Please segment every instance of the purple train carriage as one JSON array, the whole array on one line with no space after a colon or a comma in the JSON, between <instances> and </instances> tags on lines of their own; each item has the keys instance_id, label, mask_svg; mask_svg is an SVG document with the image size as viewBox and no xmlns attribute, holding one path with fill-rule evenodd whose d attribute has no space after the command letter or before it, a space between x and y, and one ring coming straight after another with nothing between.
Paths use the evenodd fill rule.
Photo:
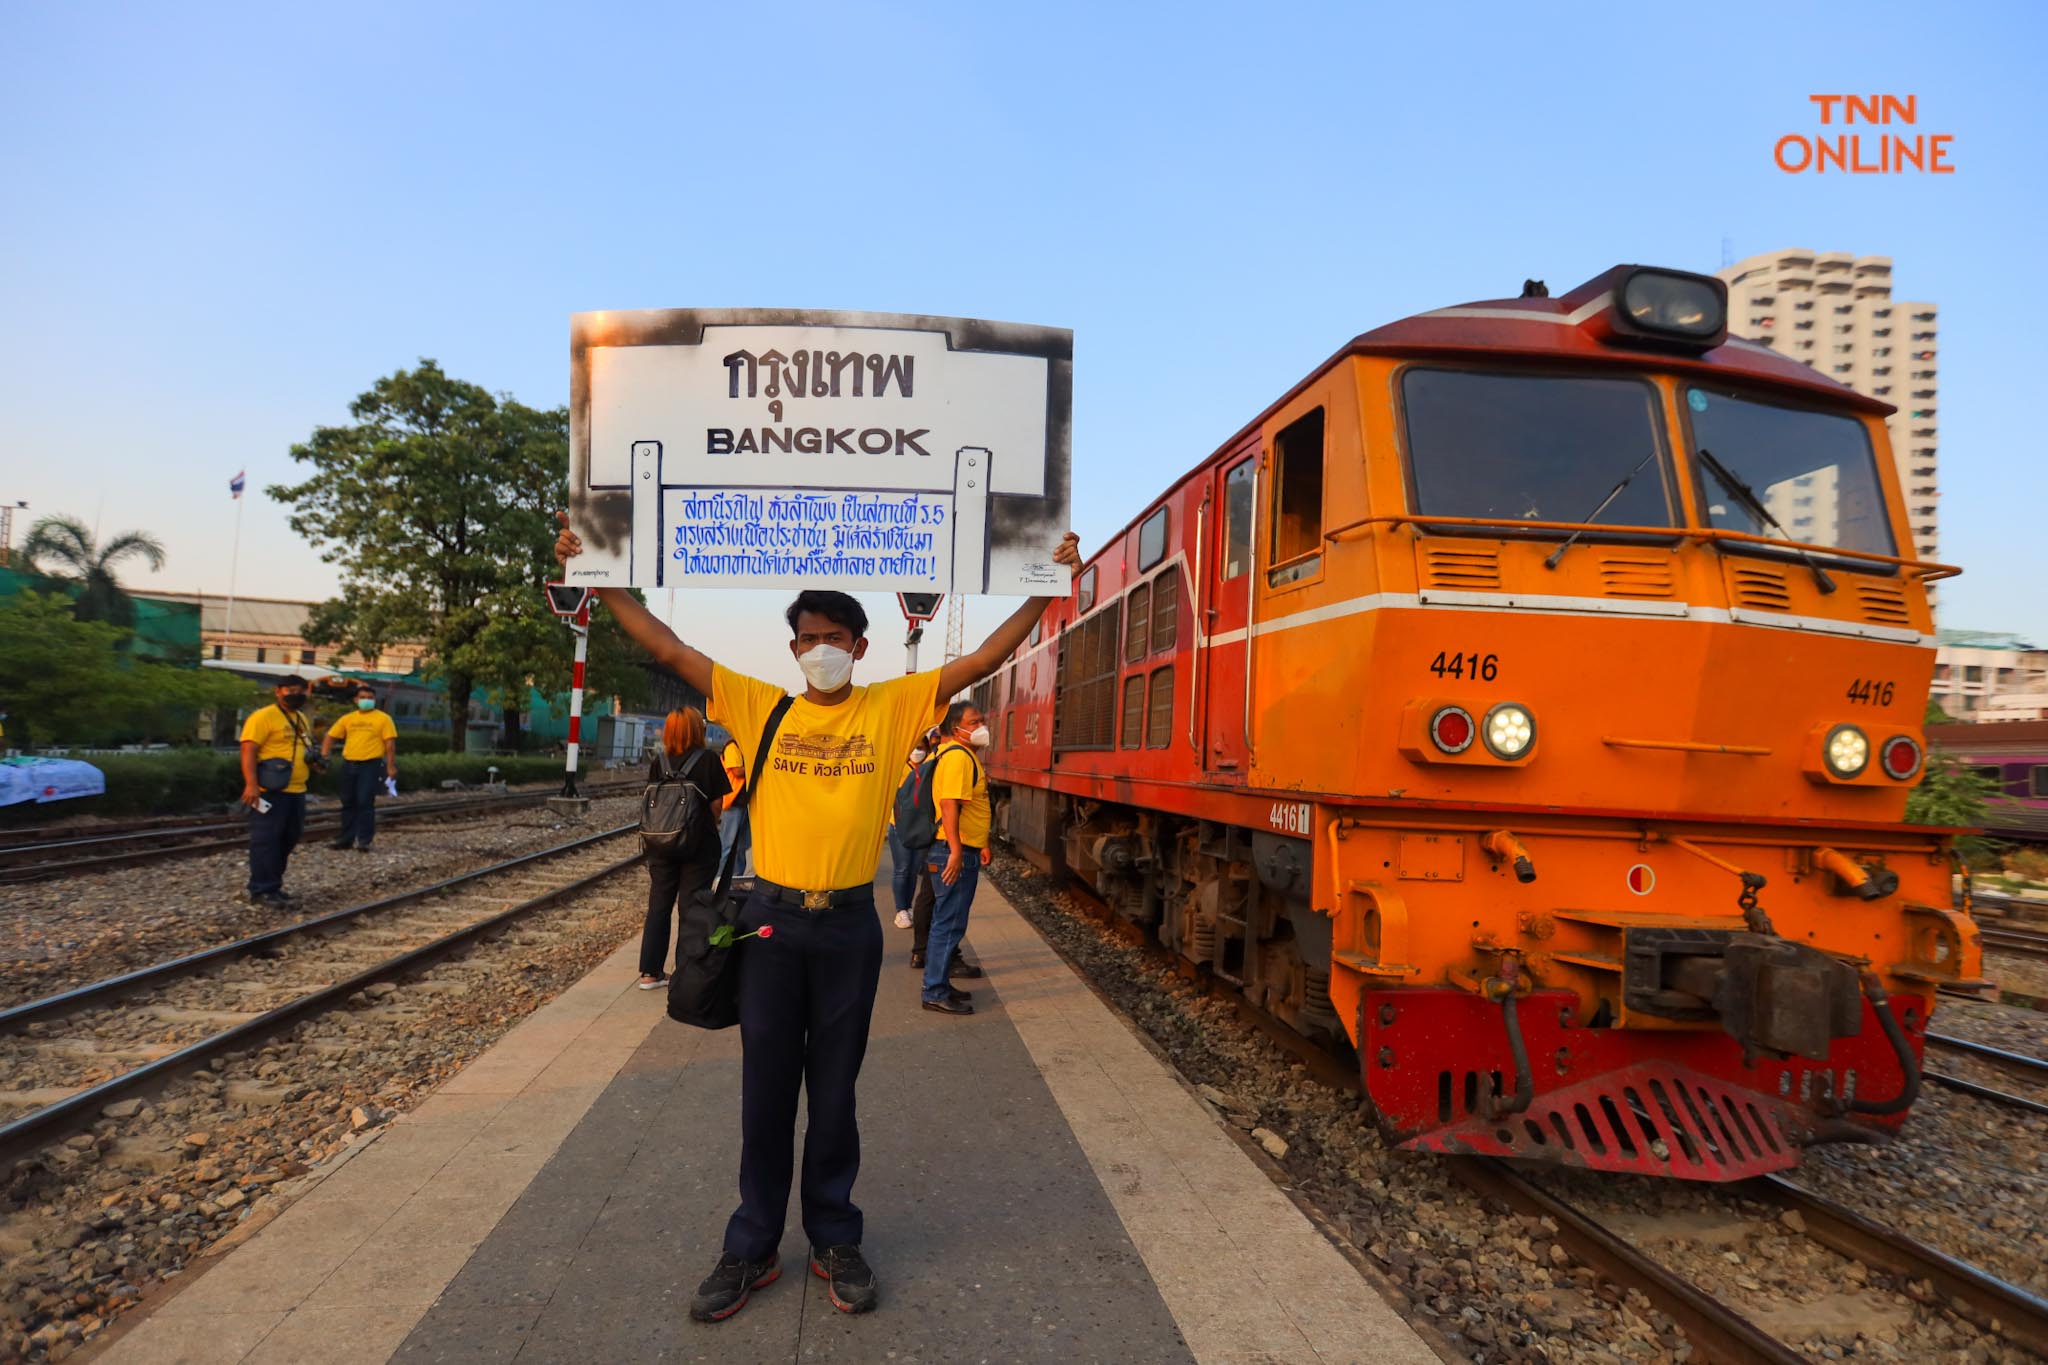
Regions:
<instances>
[{"instance_id":1,"label":"purple train carriage","mask_svg":"<svg viewBox=\"0 0 2048 1365\"><path fill-rule=\"evenodd\" d=\"M2005 723L1931 725L1926 732L1929 742L1998 784L2001 794L1989 800L1985 824L1986 832L2004 838L2028 841L2048 841L2048 721L2026 721Z\"/></svg>"}]
</instances>

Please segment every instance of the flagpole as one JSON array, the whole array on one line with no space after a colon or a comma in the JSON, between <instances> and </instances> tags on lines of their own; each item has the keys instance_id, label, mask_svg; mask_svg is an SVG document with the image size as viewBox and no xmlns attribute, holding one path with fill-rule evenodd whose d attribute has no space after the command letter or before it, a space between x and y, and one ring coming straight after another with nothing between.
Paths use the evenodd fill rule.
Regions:
<instances>
[{"instance_id":1,"label":"flagpole","mask_svg":"<svg viewBox=\"0 0 2048 1365\"><path fill-rule=\"evenodd\" d=\"M223 636L223 659L230 657L227 651L231 647L232 633L232 623L238 575L239 543L242 518L243 499L239 491L235 496L236 510L234 541L231 557L231 572Z\"/></svg>"}]
</instances>

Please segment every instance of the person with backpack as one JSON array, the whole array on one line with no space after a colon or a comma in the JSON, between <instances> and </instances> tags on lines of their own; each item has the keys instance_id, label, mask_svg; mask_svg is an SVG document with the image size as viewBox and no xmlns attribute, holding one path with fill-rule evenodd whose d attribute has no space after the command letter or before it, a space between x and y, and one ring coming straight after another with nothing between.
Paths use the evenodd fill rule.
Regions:
<instances>
[{"instance_id":1,"label":"person with backpack","mask_svg":"<svg viewBox=\"0 0 2048 1365\"><path fill-rule=\"evenodd\" d=\"M913 910L924 874L922 857L912 854L899 838L893 805L887 835L892 864L892 892L895 908L894 923L899 929L913 928ZM907 758L904 781L910 781L942 739L937 726L928 730ZM923 899L928 907L930 896L928 891L923 893Z\"/></svg>"},{"instance_id":2,"label":"person with backpack","mask_svg":"<svg viewBox=\"0 0 2048 1365\"><path fill-rule=\"evenodd\" d=\"M1054 598L1029 598L976 649L930 671L857 686L853 667L868 651L866 611L854 597L839 591L806 589L788 606L789 650L807 685L799 696L723 667L678 637L626 589L601 586L595 593L630 637L662 666L711 699L711 712L754 757L747 796L756 878L735 926L746 942L738 957L737 1012L741 1033L740 1202L726 1226L722 1254L688 1305L698 1321L725 1321L781 1274L779 1254L796 1167L794 1126L801 1097L807 1114L801 1170L802 1226L810 1241L809 1266L836 1310L869 1312L880 1300L877 1279L863 1252L864 1217L851 1197L861 1163L855 1095L878 989L884 937L873 894L890 799L898 784L893 756L910 751L943 695L950 696L992 675L1026 639ZM1052 554L1073 580L1082 570L1077 538L1070 531ZM564 515L554 553L565 568L583 549Z\"/></svg>"},{"instance_id":3,"label":"person with backpack","mask_svg":"<svg viewBox=\"0 0 2048 1365\"><path fill-rule=\"evenodd\" d=\"M638 989L653 990L667 985L669 978L665 968L671 936L671 919L714 881L720 865L718 816L731 787L719 758L705 747L705 719L695 708L669 711L663 730L662 749L652 760L642 806L641 835L650 880L649 901L641 942Z\"/></svg>"},{"instance_id":4,"label":"person with backpack","mask_svg":"<svg viewBox=\"0 0 2048 1365\"><path fill-rule=\"evenodd\" d=\"M948 709L943 727L949 737L931 761L930 789L942 837L927 844L925 866L933 882L934 899L923 983L923 1009L957 1015L972 1015L971 993L951 985L949 967L964 936L981 869L990 861L991 814L986 775L977 752L990 744L991 736L982 711L971 702L954 702Z\"/></svg>"}]
</instances>

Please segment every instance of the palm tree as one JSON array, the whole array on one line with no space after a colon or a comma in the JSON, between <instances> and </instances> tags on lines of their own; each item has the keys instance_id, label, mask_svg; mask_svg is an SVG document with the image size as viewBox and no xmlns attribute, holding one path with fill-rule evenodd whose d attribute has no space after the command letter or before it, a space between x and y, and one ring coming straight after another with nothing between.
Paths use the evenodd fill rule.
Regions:
<instances>
[{"instance_id":1,"label":"palm tree","mask_svg":"<svg viewBox=\"0 0 2048 1365\"><path fill-rule=\"evenodd\" d=\"M74 610L78 619L101 621L130 628L134 624L134 605L117 581L114 570L119 561L133 557L145 559L153 570L161 568L166 557L161 543L147 532L125 531L102 546L96 545L94 535L75 517L51 516L36 521L23 545L23 556L30 570L81 585Z\"/></svg>"}]
</instances>

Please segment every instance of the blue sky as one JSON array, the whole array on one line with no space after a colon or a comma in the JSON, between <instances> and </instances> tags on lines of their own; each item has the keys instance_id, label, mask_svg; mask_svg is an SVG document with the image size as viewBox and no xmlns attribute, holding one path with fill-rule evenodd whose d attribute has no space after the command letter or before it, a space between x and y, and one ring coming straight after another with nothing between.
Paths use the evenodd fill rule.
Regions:
<instances>
[{"instance_id":1,"label":"blue sky","mask_svg":"<svg viewBox=\"0 0 2048 1365\"><path fill-rule=\"evenodd\" d=\"M566 402L568 314L594 308L769 305L955 314L1064 325L1076 331L1075 524L1088 548L1346 339L1406 312L1515 292L1526 275L1562 290L1621 260L1713 270L1722 259L1789 245L1893 256L1899 296L1941 305L1942 554L1970 571L1944 590L1943 624L2048 635L2048 595L2036 590L2047 481L2039 433L2043 106L2033 80L2048 25L2040 5L1407 6L789 5L769 6L6 6L0 23L0 496L163 537L170 563L137 583L225 591L234 518L226 480L246 465L253 486L296 477L286 452L379 376L423 358L534 405ZM1816 125L1808 93L1916 93L1922 130L1954 134L1954 176L1787 177L1770 163L1775 138ZM240 555L243 593L323 597L333 573L287 529L282 507L252 495ZM784 596L719 593L683 603L688 634L723 659L795 681L763 614ZM976 630L1008 605L977 602ZM895 627L876 639L893 668Z\"/></svg>"}]
</instances>

